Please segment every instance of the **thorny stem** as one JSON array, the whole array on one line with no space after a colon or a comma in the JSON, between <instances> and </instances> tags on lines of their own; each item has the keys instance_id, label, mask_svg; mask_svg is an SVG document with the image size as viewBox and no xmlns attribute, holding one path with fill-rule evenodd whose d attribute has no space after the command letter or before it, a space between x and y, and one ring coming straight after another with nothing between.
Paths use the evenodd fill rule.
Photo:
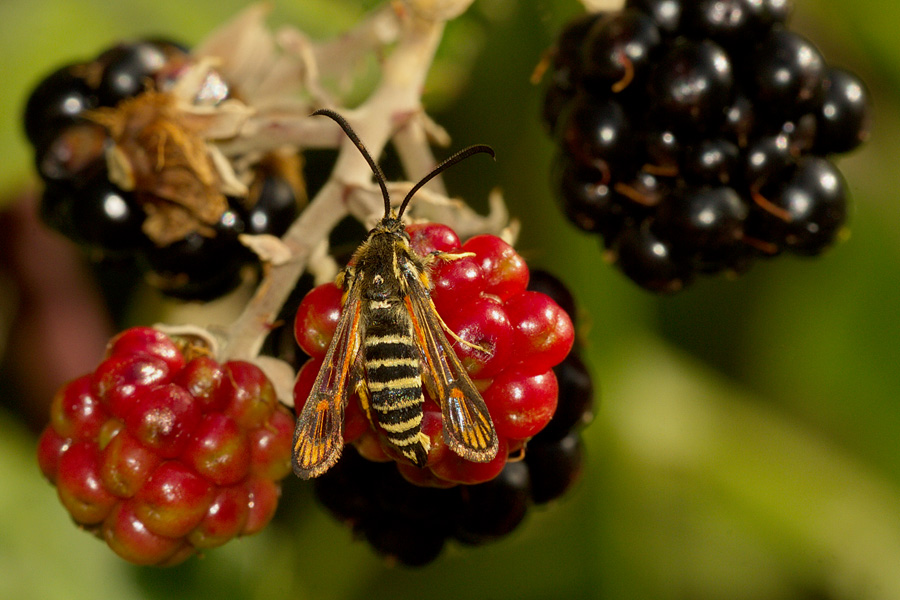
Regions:
<instances>
[{"instance_id":1,"label":"thorny stem","mask_svg":"<svg viewBox=\"0 0 900 600\"><path fill-rule=\"evenodd\" d=\"M291 251L292 259L280 265L269 265L252 299L228 329L220 359L225 360L251 360L257 356L281 308L304 271L313 248L327 238L328 233L345 216L353 214L362 220L379 209L366 200L372 194L355 194L353 190L371 187L371 173L366 163L352 144L343 142L330 178L281 240ZM355 110L345 112L345 116L373 155L379 156L396 128L398 119L421 110L420 93L444 29L444 22L424 20L410 15L402 18L400 35L397 45L384 62L381 82L369 98ZM338 136L340 131L335 124L334 135Z\"/></svg>"}]
</instances>

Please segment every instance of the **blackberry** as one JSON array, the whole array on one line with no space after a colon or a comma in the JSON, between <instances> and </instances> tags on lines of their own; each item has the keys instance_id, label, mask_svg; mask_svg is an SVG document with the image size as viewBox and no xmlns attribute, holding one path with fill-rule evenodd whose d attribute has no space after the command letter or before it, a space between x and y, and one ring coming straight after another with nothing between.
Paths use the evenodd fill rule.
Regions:
<instances>
[{"instance_id":1,"label":"blackberry","mask_svg":"<svg viewBox=\"0 0 900 600\"><path fill-rule=\"evenodd\" d=\"M289 181L281 177L271 175L265 177L262 181L259 193L254 204L247 212L244 218L247 233L254 234L267 234L280 236L284 234L297 216L299 211L299 201L296 191Z\"/></svg>"},{"instance_id":2,"label":"blackberry","mask_svg":"<svg viewBox=\"0 0 900 600\"><path fill-rule=\"evenodd\" d=\"M95 371L73 380L57 392L51 404L51 418L37 445L38 463L44 475L56 488L60 501L77 523L104 540L122 558L136 564L170 565L180 563L196 552L224 544L234 537L256 533L272 518L276 507L280 482L290 471L290 450L293 421L287 409L278 404L272 384L257 366L241 362L218 363L190 342L173 340L155 329L140 327L127 330L110 340L104 360Z\"/></svg>"},{"instance_id":3,"label":"blackberry","mask_svg":"<svg viewBox=\"0 0 900 600\"><path fill-rule=\"evenodd\" d=\"M840 68L830 68L825 79L823 100L816 114L816 133L814 151L819 155L847 152L856 148L867 138L869 129L869 94L863 82L854 74Z\"/></svg>"},{"instance_id":4,"label":"blackberry","mask_svg":"<svg viewBox=\"0 0 900 600\"><path fill-rule=\"evenodd\" d=\"M802 159L790 176L778 187L772 186L771 195L766 197L771 206L768 210L758 211L755 220L748 225L748 233L757 239L768 241L776 246L801 255L817 255L834 242L845 222L847 211L846 186L839 170L827 159L810 156Z\"/></svg>"},{"instance_id":5,"label":"blackberry","mask_svg":"<svg viewBox=\"0 0 900 600\"><path fill-rule=\"evenodd\" d=\"M135 43L123 43L103 52L97 57L96 62L102 66L102 72L95 91L100 106L114 106L123 100L133 97L144 91L155 75L165 67L168 59L164 48L161 44L147 41L139 41Z\"/></svg>"},{"instance_id":6,"label":"blackberry","mask_svg":"<svg viewBox=\"0 0 900 600\"><path fill-rule=\"evenodd\" d=\"M41 146L54 137L65 127L79 121L85 111L92 109L97 105L96 99L86 81L80 74L80 65L74 64L59 68L41 81L28 98L23 115L24 127L27 138L34 146Z\"/></svg>"},{"instance_id":7,"label":"blackberry","mask_svg":"<svg viewBox=\"0 0 900 600\"><path fill-rule=\"evenodd\" d=\"M478 235L462 243L451 228L438 224L424 223L407 227L411 249L420 257L436 251L474 255L437 263L429 273L433 286L430 297L446 327L454 333L445 352L453 352L469 376L481 383L481 396L490 416L499 447L495 455L478 462L454 450L445 442L451 424L445 421L439 402L426 394L409 418L417 420L418 433L429 439L422 460L414 461L402 454L385 434L384 425L365 416L366 407L355 397L346 402L341 442L354 445L364 457L375 460L394 459L404 477L414 483L432 485L475 484L491 480L503 470L510 451L521 447L549 423L557 406L558 384L553 368L566 358L574 342L574 329L568 313L546 294L526 289L530 273L522 257L507 243L494 235ZM312 357L300 370L294 390L295 410L302 416L313 396L313 384L342 316L345 291L332 283L316 287L301 300L296 314L294 331L300 348Z\"/></svg>"},{"instance_id":8,"label":"blackberry","mask_svg":"<svg viewBox=\"0 0 900 600\"><path fill-rule=\"evenodd\" d=\"M245 224L237 209L230 208L224 212L215 226L213 235L204 235L198 232L193 232L183 239L163 247L151 246L141 255L152 278L150 282L170 296L186 300L211 300L235 288L241 281L240 273L243 267L251 258L247 249L239 243L237 236L245 231Z\"/></svg>"},{"instance_id":9,"label":"blackberry","mask_svg":"<svg viewBox=\"0 0 900 600\"><path fill-rule=\"evenodd\" d=\"M640 286L657 293L671 293L678 292L693 281L694 273L686 257L680 255L672 243L657 235L651 230L649 221L645 221L640 227L626 227L613 239L612 249L615 262L622 272Z\"/></svg>"},{"instance_id":10,"label":"blackberry","mask_svg":"<svg viewBox=\"0 0 900 600\"><path fill-rule=\"evenodd\" d=\"M660 33L654 21L641 11L634 9L626 9L620 12L611 14L601 19L591 27L584 44L582 59L583 67L582 71L583 83L587 89L596 89L604 92L608 89L623 89L635 81L643 80L655 49L660 43Z\"/></svg>"},{"instance_id":11,"label":"blackberry","mask_svg":"<svg viewBox=\"0 0 900 600\"><path fill-rule=\"evenodd\" d=\"M632 125L622 105L614 99L599 101L586 94L581 94L573 100L568 113L561 124L561 144L565 149L579 164L592 166L602 171L613 165L627 164L634 153Z\"/></svg>"},{"instance_id":12,"label":"blackberry","mask_svg":"<svg viewBox=\"0 0 900 600\"><path fill-rule=\"evenodd\" d=\"M572 432L557 441L539 442L531 445L526 454L525 459L531 478L531 491L532 499L535 504L543 504L559 498L570 488L580 475L584 460L583 444L580 435L576 432Z\"/></svg>"},{"instance_id":13,"label":"blackberry","mask_svg":"<svg viewBox=\"0 0 900 600\"><path fill-rule=\"evenodd\" d=\"M140 229L145 217L143 210L137 203L131 193L123 191L109 181L104 171L96 174L79 188L70 188L65 191L70 197L56 200L58 202L70 202L72 207L72 224L84 242L110 255L138 250L146 241ZM46 191L43 202L47 201Z\"/></svg>"},{"instance_id":14,"label":"blackberry","mask_svg":"<svg viewBox=\"0 0 900 600\"><path fill-rule=\"evenodd\" d=\"M683 187L660 207L654 225L655 229L683 254L690 256L695 265L712 263L723 257L729 257L741 243L744 222L749 210L748 205L733 188L725 186Z\"/></svg>"},{"instance_id":15,"label":"blackberry","mask_svg":"<svg viewBox=\"0 0 900 600\"><path fill-rule=\"evenodd\" d=\"M750 91L760 107L776 116L791 118L816 109L821 104L827 65L818 50L809 40L798 34L784 29L775 29L770 32L769 36L758 43L750 65Z\"/></svg>"},{"instance_id":16,"label":"blackberry","mask_svg":"<svg viewBox=\"0 0 900 600\"><path fill-rule=\"evenodd\" d=\"M740 158L740 150L736 144L724 138L712 138L702 140L686 149L682 156L681 171L685 180L690 183L728 185Z\"/></svg>"},{"instance_id":17,"label":"blackberry","mask_svg":"<svg viewBox=\"0 0 900 600\"><path fill-rule=\"evenodd\" d=\"M303 192L298 158L280 152L265 156L256 167L249 198L227 199L227 208L212 227L209 218L197 219L193 230L189 224L177 239L159 238L160 227L146 227L148 216L172 207L171 199L159 197L151 179L157 175L135 178L135 188L124 192L110 180L105 153L114 140L111 126L103 119L127 119L126 114L149 122L155 119L154 98L162 98L191 58L186 48L175 42L161 39L148 39L118 44L88 61L68 65L53 72L34 89L25 106L24 119L26 135L34 147L37 170L46 185L40 212L46 223L85 248L93 260L124 259L146 272L148 281L167 295L187 300L210 300L234 288L240 282L243 266L255 263L255 257L236 239L239 233L282 235L297 216ZM207 105L221 101L230 93L226 81L212 92L204 87L194 102ZM137 137L127 140L133 146ZM188 206L188 219L194 218Z\"/></svg>"},{"instance_id":18,"label":"blackberry","mask_svg":"<svg viewBox=\"0 0 900 600\"><path fill-rule=\"evenodd\" d=\"M714 129L720 125L725 115L725 110L730 102L734 83L731 60L723 48L713 41L705 39L700 41L680 39L655 64L650 77L649 92L655 103L655 116L660 122L669 124L683 131L690 132Z\"/></svg>"},{"instance_id":19,"label":"blackberry","mask_svg":"<svg viewBox=\"0 0 900 600\"><path fill-rule=\"evenodd\" d=\"M558 162L555 175L557 179L556 183L557 195L563 212L569 220L585 231L606 234L623 218L624 210L616 200L611 186L604 182L606 178L603 171L590 166L581 165L563 155Z\"/></svg>"},{"instance_id":20,"label":"blackberry","mask_svg":"<svg viewBox=\"0 0 900 600\"><path fill-rule=\"evenodd\" d=\"M561 497L577 479L583 460L579 429L590 421L593 402L593 387L590 375L575 345L564 360L553 368L560 389L557 408L549 424L527 442L521 441L495 476L479 483L457 484L435 477L422 477L421 469L414 472L405 465L367 460L365 450L358 444L347 446L336 465L314 480L316 498L334 517L350 526L356 537L366 540L377 553L407 566L420 566L435 560L451 538L465 545L492 543L508 535L522 525L531 506ZM572 294L560 280L546 271L532 271L528 286L529 293L539 292L554 300L573 320L577 309ZM439 247L449 242L437 242L442 237L434 226L424 225L409 233L419 247ZM321 344L306 326L298 329L298 340L312 350ZM317 288L321 303L335 292L339 301L340 289ZM308 322L317 314L303 309L303 321ZM345 415L345 438L351 428ZM306 377L302 369L299 378Z\"/></svg>"},{"instance_id":21,"label":"blackberry","mask_svg":"<svg viewBox=\"0 0 900 600\"><path fill-rule=\"evenodd\" d=\"M581 229L601 236L606 254L625 275L644 288L657 293L676 293L702 274L743 272L758 258L786 251L801 255L817 255L839 239L847 214L846 187L830 156L856 149L868 136L870 124L869 94L859 78L845 70L829 66L813 42L788 28L791 0L628 0L621 11L583 15L564 28L555 48L542 116L559 148L553 169L553 188L566 217Z\"/></svg>"},{"instance_id":22,"label":"blackberry","mask_svg":"<svg viewBox=\"0 0 900 600\"><path fill-rule=\"evenodd\" d=\"M462 487L459 491L461 496L454 524L453 535L456 539L469 544L481 544L499 539L511 533L520 525L525 518L528 510L530 498L530 475L528 467L523 461L507 463L499 475L490 481L475 485Z\"/></svg>"},{"instance_id":23,"label":"blackberry","mask_svg":"<svg viewBox=\"0 0 900 600\"><path fill-rule=\"evenodd\" d=\"M627 0L626 6L640 10L649 16L663 33L671 35L677 33L680 26L682 15L682 0Z\"/></svg>"}]
</instances>

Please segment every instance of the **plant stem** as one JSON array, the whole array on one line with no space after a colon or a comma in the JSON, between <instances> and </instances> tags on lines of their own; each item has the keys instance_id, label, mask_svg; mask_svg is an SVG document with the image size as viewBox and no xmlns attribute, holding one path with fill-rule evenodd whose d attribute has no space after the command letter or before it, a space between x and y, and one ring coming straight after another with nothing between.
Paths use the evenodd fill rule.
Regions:
<instances>
[{"instance_id":1,"label":"plant stem","mask_svg":"<svg viewBox=\"0 0 900 600\"><path fill-rule=\"evenodd\" d=\"M239 316L227 329L220 360L251 360L257 356L284 303L306 268L312 249L327 238L329 232L349 213L363 221L378 210L378 204L363 201L362 206L352 205L351 200L371 198L368 194L354 194L354 190L371 187L372 181L368 166L354 145L344 140L330 178L281 240L290 249L291 259L281 265L267 265L264 276L253 297ZM370 97L355 110L346 112L345 116L376 160L404 117L421 110L421 92L444 28L444 21L431 21L405 14L401 19L401 30L397 45L384 62L381 81ZM335 135L342 135L335 124Z\"/></svg>"}]
</instances>

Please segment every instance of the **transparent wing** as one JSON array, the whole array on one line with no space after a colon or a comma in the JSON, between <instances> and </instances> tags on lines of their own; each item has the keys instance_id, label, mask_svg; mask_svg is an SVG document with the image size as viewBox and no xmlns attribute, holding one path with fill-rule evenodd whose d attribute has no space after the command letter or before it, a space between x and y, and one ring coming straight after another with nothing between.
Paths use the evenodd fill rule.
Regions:
<instances>
[{"instance_id":1,"label":"transparent wing","mask_svg":"<svg viewBox=\"0 0 900 600\"><path fill-rule=\"evenodd\" d=\"M361 372L357 358L360 346L360 315L361 311L359 285L353 285L344 304L343 311L333 338L308 398L298 418L294 435L293 456L293 469L296 475L304 479L310 479L323 473L337 462L343 446L342 431L344 408L359 379Z\"/></svg>"},{"instance_id":2,"label":"transparent wing","mask_svg":"<svg viewBox=\"0 0 900 600\"><path fill-rule=\"evenodd\" d=\"M417 279L410 278L410 293L405 299L410 314L422 359L423 377L430 392L435 395L441 406L445 436L449 446L457 455L474 462L488 462L497 455L498 441L487 407L446 337L443 330L444 326L424 285Z\"/></svg>"}]
</instances>

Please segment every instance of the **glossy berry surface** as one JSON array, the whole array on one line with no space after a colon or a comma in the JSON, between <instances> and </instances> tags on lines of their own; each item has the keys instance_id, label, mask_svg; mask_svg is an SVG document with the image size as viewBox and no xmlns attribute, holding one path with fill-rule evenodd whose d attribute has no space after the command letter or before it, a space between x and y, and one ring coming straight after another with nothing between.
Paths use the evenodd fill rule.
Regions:
<instances>
[{"instance_id":1,"label":"glossy berry surface","mask_svg":"<svg viewBox=\"0 0 900 600\"><path fill-rule=\"evenodd\" d=\"M159 44L147 41L121 44L104 52L96 60L104 67L96 92L100 106L114 106L122 100L136 96L144 90L148 81L165 66L167 58L163 48Z\"/></svg>"},{"instance_id":2,"label":"glossy berry surface","mask_svg":"<svg viewBox=\"0 0 900 600\"><path fill-rule=\"evenodd\" d=\"M652 18L641 11L633 9L626 10L606 16L593 25L584 43L582 60L585 66L582 73L587 87L615 88L630 84L631 80L644 77L653 54L660 41L660 33Z\"/></svg>"},{"instance_id":3,"label":"glossy berry surface","mask_svg":"<svg viewBox=\"0 0 900 600\"><path fill-rule=\"evenodd\" d=\"M724 111L731 98L734 78L731 60L723 48L711 40L694 41L682 40L674 45L669 52L656 63L649 84L649 91L655 100L659 120L679 128L712 128L719 125L724 116Z\"/></svg>"},{"instance_id":4,"label":"glossy berry surface","mask_svg":"<svg viewBox=\"0 0 900 600\"><path fill-rule=\"evenodd\" d=\"M868 138L871 118L869 93L865 85L856 75L843 69L830 68L824 83L823 101L817 112L817 121L815 147L816 153L841 153L853 150Z\"/></svg>"},{"instance_id":5,"label":"glossy berry surface","mask_svg":"<svg viewBox=\"0 0 900 600\"><path fill-rule=\"evenodd\" d=\"M783 185L772 193L772 208L753 223L750 232L801 255L817 255L832 244L845 222L847 213L846 185L839 170L827 159L809 156L801 162Z\"/></svg>"},{"instance_id":6,"label":"glossy berry surface","mask_svg":"<svg viewBox=\"0 0 900 600\"><path fill-rule=\"evenodd\" d=\"M74 64L56 70L39 83L27 100L23 116L25 132L28 139L35 146L44 145L48 139L52 139L65 126L75 123L85 111L96 107L96 102L86 81L78 75Z\"/></svg>"},{"instance_id":7,"label":"glossy berry surface","mask_svg":"<svg viewBox=\"0 0 900 600\"><path fill-rule=\"evenodd\" d=\"M89 526L121 557L133 563L169 565L184 561L198 549L216 547L235 537L257 532L270 520L276 507L280 480L289 473L293 419L288 411L277 403L272 385L257 366L241 362L219 363L154 329L139 326L121 333L109 343L105 357L94 373L78 378L62 388L53 399L50 424L42 433L38 447L38 461L44 475L56 486L60 500L77 524Z\"/></svg>"},{"instance_id":8,"label":"glossy berry surface","mask_svg":"<svg viewBox=\"0 0 900 600\"><path fill-rule=\"evenodd\" d=\"M831 157L855 149L868 138L871 125L870 96L864 84L854 73L829 65L813 42L788 27L791 0L628 0L622 10L581 15L563 28L551 53L549 81L541 116L559 151L552 168L552 187L564 216L580 229L601 236L603 255L639 286L662 295L684 290L702 275L741 274L759 258L788 253L817 256L841 238L848 211L846 187Z\"/></svg>"}]
</instances>

